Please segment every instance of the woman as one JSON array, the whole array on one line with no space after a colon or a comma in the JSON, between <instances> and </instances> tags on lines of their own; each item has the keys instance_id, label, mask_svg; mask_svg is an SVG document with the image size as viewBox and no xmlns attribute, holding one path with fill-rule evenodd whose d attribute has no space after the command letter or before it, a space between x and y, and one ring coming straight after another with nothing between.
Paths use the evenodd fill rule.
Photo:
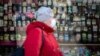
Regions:
<instances>
[{"instance_id":1,"label":"woman","mask_svg":"<svg viewBox=\"0 0 100 56\"><path fill-rule=\"evenodd\" d=\"M56 25L56 19L53 18L53 14L52 10L48 7L40 7L36 13L36 15L37 21L35 22L30 23L28 26L26 31L27 37L24 43L25 52L25 56L63 56L61 52L58 44L53 34L55 25Z\"/></svg>"}]
</instances>

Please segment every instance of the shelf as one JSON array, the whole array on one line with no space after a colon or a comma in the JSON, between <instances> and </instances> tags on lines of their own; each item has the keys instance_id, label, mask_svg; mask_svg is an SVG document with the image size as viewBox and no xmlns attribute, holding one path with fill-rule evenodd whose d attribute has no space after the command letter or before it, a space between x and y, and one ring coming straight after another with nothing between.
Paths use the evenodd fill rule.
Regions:
<instances>
[{"instance_id":1,"label":"shelf","mask_svg":"<svg viewBox=\"0 0 100 56\"><path fill-rule=\"evenodd\" d=\"M0 46L16 46L16 42L14 41L0 41Z\"/></svg>"},{"instance_id":2,"label":"shelf","mask_svg":"<svg viewBox=\"0 0 100 56\"><path fill-rule=\"evenodd\" d=\"M58 45L63 46L100 46L100 44L65 44L61 43Z\"/></svg>"}]
</instances>

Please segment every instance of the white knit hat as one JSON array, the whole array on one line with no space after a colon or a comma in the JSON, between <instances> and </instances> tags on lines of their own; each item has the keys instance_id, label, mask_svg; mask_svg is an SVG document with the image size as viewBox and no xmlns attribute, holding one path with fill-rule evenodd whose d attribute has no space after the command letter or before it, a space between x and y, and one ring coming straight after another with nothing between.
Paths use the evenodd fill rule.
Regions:
<instances>
[{"instance_id":1,"label":"white knit hat","mask_svg":"<svg viewBox=\"0 0 100 56\"><path fill-rule=\"evenodd\" d=\"M52 9L48 7L41 7L37 10L36 14L36 17L37 21L44 21L53 17L54 16L53 13Z\"/></svg>"}]
</instances>

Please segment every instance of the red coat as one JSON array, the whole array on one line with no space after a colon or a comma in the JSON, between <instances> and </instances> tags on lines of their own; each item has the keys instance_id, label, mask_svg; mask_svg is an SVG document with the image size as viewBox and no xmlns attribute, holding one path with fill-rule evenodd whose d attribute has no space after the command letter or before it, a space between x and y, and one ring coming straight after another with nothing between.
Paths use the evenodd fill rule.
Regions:
<instances>
[{"instance_id":1,"label":"red coat","mask_svg":"<svg viewBox=\"0 0 100 56\"><path fill-rule=\"evenodd\" d=\"M27 37L24 43L25 52L25 56L63 56L61 51L60 50L59 46L53 34L54 30L45 24L41 22L34 22L30 24L29 25L26 31L26 33ZM44 38L44 42L42 43L42 32L43 30ZM40 50L42 45L43 44L44 44L41 53Z\"/></svg>"}]
</instances>

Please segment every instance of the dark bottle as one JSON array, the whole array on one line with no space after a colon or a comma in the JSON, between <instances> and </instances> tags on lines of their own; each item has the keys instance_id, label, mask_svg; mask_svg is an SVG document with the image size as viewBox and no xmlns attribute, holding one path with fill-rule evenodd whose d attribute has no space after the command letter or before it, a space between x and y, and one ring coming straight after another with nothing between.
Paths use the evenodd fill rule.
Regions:
<instances>
[{"instance_id":1,"label":"dark bottle","mask_svg":"<svg viewBox=\"0 0 100 56\"><path fill-rule=\"evenodd\" d=\"M95 31L93 34L93 42L96 44L98 40L97 33Z\"/></svg>"},{"instance_id":2,"label":"dark bottle","mask_svg":"<svg viewBox=\"0 0 100 56\"><path fill-rule=\"evenodd\" d=\"M95 13L96 13L96 2L92 2L92 12Z\"/></svg>"},{"instance_id":3,"label":"dark bottle","mask_svg":"<svg viewBox=\"0 0 100 56\"><path fill-rule=\"evenodd\" d=\"M0 17L3 16L4 9L4 5L2 4L0 4Z\"/></svg>"}]
</instances>

